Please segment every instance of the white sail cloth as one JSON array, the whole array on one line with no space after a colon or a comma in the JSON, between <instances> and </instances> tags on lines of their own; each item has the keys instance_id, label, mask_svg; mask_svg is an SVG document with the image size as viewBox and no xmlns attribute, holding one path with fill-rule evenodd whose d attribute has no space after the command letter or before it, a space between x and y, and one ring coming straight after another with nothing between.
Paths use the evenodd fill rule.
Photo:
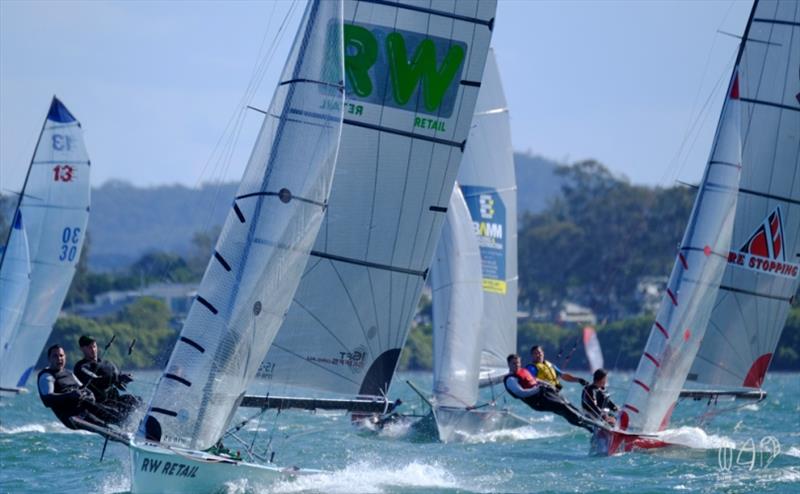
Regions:
<instances>
[{"instance_id":1,"label":"white sail cloth","mask_svg":"<svg viewBox=\"0 0 800 494\"><path fill-rule=\"evenodd\" d=\"M762 1L755 5L750 27L744 40L739 67L739 86L742 109L742 173L731 248L725 272L704 339L688 377L687 386L703 386L715 388L761 386L787 318L792 298L797 292L800 281L800 72L800 3L792 0Z\"/></svg>"},{"instance_id":2,"label":"white sail cloth","mask_svg":"<svg viewBox=\"0 0 800 494\"><path fill-rule=\"evenodd\" d=\"M7 361L10 348L9 344L15 337L25 306L30 284L30 271L29 246L21 213L18 211L15 216L8 242L3 253L3 261L0 270L0 362ZM12 383L0 378L0 387L6 388L11 387Z\"/></svg>"},{"instance_id":3,"label":"white sail cloth","mask_svg":"<svg viewBox=\"0 0 800 494\"><path fill-rule=\"evenodd\" d=\"M456 185L453 190L445 222L431 269L431 280L433 311L433 388L436 405L462 408L476 405L478 397L478 381L482 342L481 317L484 305L483 300L481 258L477 238L471 227L472 219L459 187Z\"/></svg>"},{"instance_id":4,"label":"white sail cloth","mask_svg":"<svg viewBox=\"0 0 800 494\"><path fill-rule=\"evenodd\" d=\"M341 2L314 1L309 4L229 214L176 346L151 400L147 415L140 428L139 437L196 449L207 449L222 437L246 388L254 376L286 314L321 223L327 202L338 152L344 101Z\"/></svg>"},{"instance_id":5,"label":"white sail cloth","mask_svg":"<svg viewBox=\"0 0 800 494\"><path fill-rule=\"evenodd\" d=\"M11 330L14 336L7 344L6 354L0 362L0 387L20 387L24 386L52 330L71 283L84 241L90 206L90 164L84 143L80 124L61 102L54 96L38 142L18 207L24 222L24 231L27 236L31 268L28 294L18 328ZM9 245L15 243L16 230L12 229Z\"/></svg>"},{"instance_id":6,"label":"white sail cloth","mask_svg":"<svg viewBox=\"0 0 800 494\"><path fill-rule=\"evenodd\" d=\"M724 270L730 245L741 167L740 115L737 78L735 71L718 126L713 148L701 183L684 237L658 314L620 414L620 427L625 431L650 433L662 429L668 424L673 409L703 337Z\"/></svg>"},{"instance_id":7,"label":"white sail cloth","mask_svg":"<svg viewBox=\"0 0 800 494\"><path fill-rule=\"evenodd\" d=\"M442 1L429 6L414 2L381 2L366 0L345 2L345 43L348 101L342 136L342 148L326 217L286 319L263 364L261 375L271 381L271 391L284 394L288 385L349 396L366 395L379 396L387 392L411 324L445 216L473 114L486 58L496 5L495 1Z\"/></svg>"},{"instance_id":8,"label":"white sail cloth","mask_svg":"<svg viewBox=\"0 0 800 494\"><path fill-rule=\"evenodd\" d=\"M458 180L470 211L475 235L478 239L481 255L483 278L483 308L481 316L481 334L482 346L480 366L482 384L497 383L507 372L506 357L517 349L518 260L517 255L517 191L509 114L495 54L490 50L467 146L459 173Z\"/></svg>"}]
</instances>

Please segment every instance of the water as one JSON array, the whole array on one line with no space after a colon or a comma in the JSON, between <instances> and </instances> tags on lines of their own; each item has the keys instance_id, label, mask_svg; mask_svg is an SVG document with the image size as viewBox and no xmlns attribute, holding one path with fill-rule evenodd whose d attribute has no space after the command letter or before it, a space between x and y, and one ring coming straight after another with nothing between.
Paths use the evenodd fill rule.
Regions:
<instances>
[{"instance_id":1,"label":"water","mask_svg":"<svg viewBox=\"0 0 800 494\"><path fill-rule=\"evenodd\" d=\"M426 443L412 436L407 425L397 424L377 434L353 428L348 417L333 413L282 412L278 417L273 411L247 427L260 431L255 443L262 452L271 438L277 465L324 469L329 472L265 487L249 485L245 479L222 492L237 493L277 492L282 493L406 493L445 492L449 493L600 492L614 493L699 492L749 493L753 492L800 493L800 374L771 374L766 383L769 399L759 404L742 407L719 416L699 430L695 418L705 410L705 402L683 402L676 411L669 439L691 446L648 453L635 453L606 458L588 456L589 434L569 426L562 419L534 412L515 400L510 407L521 416L534 418L533 426L471 437L463 444ZM130 490L130 460L125 446L109 443L104 461L99 461L103 440L96 435L66 430L40 403L36 393L0 400L0 492L81 492L124 493ZM407 374L397 379L391 396L404 398L406 410L423 407L404 381L409 377L424 389L430 387L430 374ZM621 402L629 375L612 374L612 396ZM156 374L139 374L138 391L145 394ZM733 465L728 469L720 468L720 447L733 454ZM580 386L566 384L565 394L576 403ZM773 458L774 443L760 442L771 435L780 444L780 453ZM751 438L758 453L753 455L748 443Z\"/></svg>"}]
</instances>

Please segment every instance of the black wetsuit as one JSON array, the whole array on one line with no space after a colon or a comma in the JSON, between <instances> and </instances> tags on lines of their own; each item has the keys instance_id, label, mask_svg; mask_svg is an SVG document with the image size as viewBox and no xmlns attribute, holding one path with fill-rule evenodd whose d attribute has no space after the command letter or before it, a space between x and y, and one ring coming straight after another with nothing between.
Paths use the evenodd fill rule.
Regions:
<instances>
[{"instance_id":1,"label":"black wetsuit","mask_svg":"<svg viewBox=\"0 0 800 494\"><path fill-rule=\"evenodd\" d=\"M77 378L84 382L94 395L98 403L117 410L118 417L114 422L119 423L124 421L130 413L142 403L139 397L129 394L120 394L120 390L124 390L125 382L130 382L129 378L125 379L118 369L112 362L98 358L97 360L82 359L75 364L74 371ZM98 377L92 377L87 371Z\"/></svg>"},{"instance_id":2,"label":"black wetsuit","mask_svg":"<svg viewBox=\"0 0 800 494\"><path fill-rule=\"evenodd\" d=\"M514 397L523 401L534 410L553 413L562 417L574 426L581 427L593 433L594 429L593 424L585 419L578 409L572 405L558 393L556 389L549 385L540 382L538 385L541 389L538 394L531 396L522 398L515 395L508 387L508 379L515 376L508 375L504 380L504 384L509 394Z\"/></svg>"},{"instance_id":3,"label":"black wetsuit","mask_svg":"<svg viewBox=\"0 0 800 494\"><path fill-rule=\"evenodd\" d=\"M116 413L101 405L96 404L94 396L90 390L82 388L80 382L73 373L65 369L58 371L46 368L39 372L37 379L37 388L39 392L40 398L45 406L52 409L57 418L67 427L71 429L77 428L70 418L74 416L79 416L90 422L104 426L115 419ZM46 374L52 375L54 388L52 393L43 393L41 386L41 377Z\"/></svg>"},{"instance_id":4,"label":"black wetsuit","mask_svg":"<svg viewBox=\"0 0 800 494\"><path fill-rule=\"evenodd\" d=\"M619 409L612 401L603 388L601 388L593 383L584 387L582 395L582 407L588 415L600 419L604 419L606 415L605 409L615 412Z\"/></svg>"}]
</instances>

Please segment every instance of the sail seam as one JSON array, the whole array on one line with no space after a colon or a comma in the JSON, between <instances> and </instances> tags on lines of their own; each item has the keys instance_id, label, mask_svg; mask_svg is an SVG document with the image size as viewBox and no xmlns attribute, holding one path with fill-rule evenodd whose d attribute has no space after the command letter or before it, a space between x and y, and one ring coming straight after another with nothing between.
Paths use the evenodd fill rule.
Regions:
<instances>
[{"instance_id":1,"label":"sail seam","mask_svg":"<svg viewBox=\"0 0 800 494\"><path fill-rule=\"evenodd\" d=\"M494 22L494 18L487 20L471 17L461 15L428 8L415 5L410 5L392 1L384 0L362 0L360 2L380 5L419 12L453 19L487 26L490 31L493 30Z\"/></svg>"},{"instance_id":2,"label":"sail seam","mask_svg":"<svg viewBox=\"0 0 800 494\"><path fill-rule=\"evenodd\" d=\"M428 270L422 271L382 264L345 257L318 251L311 251L309 255L336 261L372 268L411 275L425 278Z\"/></svg>"},{"instance_id":3,"label":"sail seam","mask_svg":"<svg viewBox=\"0 0 800 494\"><path fill-rule=\"evenodd\" d=\"M710 162L709 160L709 165L721 165L733 167L738 169L741 168L741 165L735 163L725 162L726 161L711 160Z\"/></svg>"},{"instance_id":4,"label":"sail seam","mask_svg":"<svg viewBox=\"0 0 800 494\"><path fill-rule=\"evenodd\" d=\"M459 142L438 138L391 128L380 125L371 124L349 119L344 119L343 122L345 124L393 134L413 139L417 139L458 148L463 152L466 142L466 140Z\"/></svg>"}]
</instances>

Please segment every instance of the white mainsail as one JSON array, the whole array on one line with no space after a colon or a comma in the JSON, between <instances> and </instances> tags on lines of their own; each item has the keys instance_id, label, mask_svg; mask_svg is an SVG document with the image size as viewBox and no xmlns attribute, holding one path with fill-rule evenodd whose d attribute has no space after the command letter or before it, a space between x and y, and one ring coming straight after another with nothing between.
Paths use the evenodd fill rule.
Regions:
<instances>
[{"instance_id":1,"label":"white mainsail","mask_svg":"<svg viewBox=\"0 0 800 494\"><path fill-rule=\"evenodd\" d=\"M313 1L308 6L234 201L178 341L157 386L138 434L139 439L158 440L163 444L205 450L221 439L248 385L253 378L288 310L325 212L337 158L344 108L341 2ZM143 484L144 478L136 477L136 488Z\"/></svg>"},{"instance_id":2,"label":"white mainsail","mask_svg":"<svg viewBox=\"0 0 800 494\"><path fill-rule=\"evenodd\" d=\"M348 101L342 134L342 148L328 210L302 280L285 321L264 362L261 375L270 380L270 393L284 393L288 385L349 396L383 396L387 391L405 341L437 243L469 131L488 50L496 5L494 1L441 1L429 6L414 2L391 2L363 0L345 3L345 43Z\"/></svg>"},{"instance_id":3,"label":"white mainsail","mask_svg":"<svg viewBox=\"0 0 800 494\"><path fill-rule=\"evenodd\" d=\"M49 336L73 278L84 240L90 206L90 164L84 143L80 124L61 102L54 97L43 126L18 205L28 242L30 265L30 283L23 313L10 341L6 342L7 347L0 363L0 387L24 387L27 380ZM12 244L18 234L13 228L9 239ZM5 270L5 260L9 253L7 249L0 269Z\"/></svg>"},{"instance_id":4,"label":"white mainsail","mask_svg":"<svg viewBox=\"0 0 800 494\"><path fill-rule=\"evenodd\" d=\"M471 214L472 222L480 247L483 277L483 309L481 317L482 348L480 366L480 385L496 383L507 373L506 357L517 350L517 304L518 294L517 241L517 190L508 109L494 52L490 50L465 155L457 178Z\"/></svg>"},{"instance_id":5,"label":"white mainsail","mask_svg":"<svg viewBox=\"0 0 800 494\"><path fill-rule=\"evenodd\" d=\"M759 388L763 382L800 281L800 72L800 1L761 1L754 6L750 25L744 40L739 62L743 166L731 248L725 272L704 339L688 377L687 386L704 385L714 389L744 387Z\"/></svg>"},{"instance_id":6,"label":"white mainsail","mask_svg":"<svg viewBox=\"0 0 800 494\"><path fill-rule=\"evenodd\" d=\"M8 241L3 252L3 259L0 268L0 363L8 360L8 353L11 348L9 344L14 338L23 314L30 284L30 271L29 246L21 212L17 211L12 226ZM9 388L13 385L0 378L0 388Z\"/></svg>"},{"instance_id":7,"label":"white mainsail","mask_svg":"<svg viewBox=\"0 0 800 494\"><path fill-rule=\"evenodd\" d=\"M740 116L737 71L734 70L718 126L713 147L678 254L662 303L620 414L619 428L632 432L653 432L663 429L669 422L671 414L703 336L717 293L729 250L741 168Z\"/></svg>"},{"instance_id":8,"label":"white mainsail","mask_svg":"<svg viewBox=\"0 0 800 494\"><path fill-rule=\"evenodd\" d=\"M482 284L481 255L477 237L472 228L472 219L458 184L453 189L444 225L431 268L431 281L433 309L433 389L436 405L462 408L474 406L478 398L478 383L482 341L481 318L484 306Z\"/></svg>"}]
</instances>

